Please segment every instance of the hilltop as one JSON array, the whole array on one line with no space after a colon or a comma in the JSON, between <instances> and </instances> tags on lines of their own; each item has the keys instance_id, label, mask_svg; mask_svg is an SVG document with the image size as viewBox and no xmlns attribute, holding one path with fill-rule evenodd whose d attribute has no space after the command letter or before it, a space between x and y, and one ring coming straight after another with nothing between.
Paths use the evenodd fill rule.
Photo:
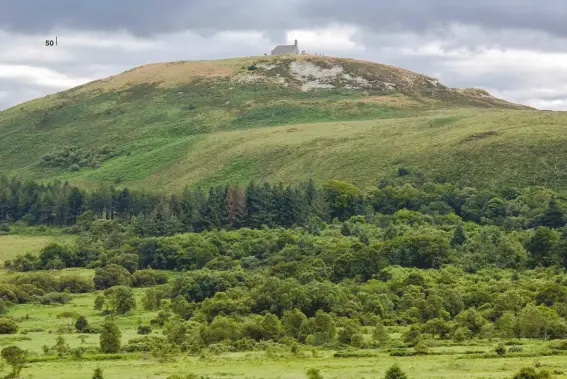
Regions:
<instances>
[{"instance_id":1,"label":"hilltop","mask_svg":"<svg viewBox=\"0 0 567 379\"><path fill-rule=\"evenodd\" d=\"M378 177L392 174L400 166L453 180L466 179L476 184L499 185L506 182L521 185L545 184L555 188L567 185L565 114L538 111L498 99L481 89L453 89L430 77L392 66L341 58L301 56L255 57L210 61L187 61L144 65L114 76L16 106L0 113L0 172L27 178L47 180L60 178L85 186L95 186L102 181L155 190L177 190L187 184L196 185L247 181L253 178L277 181L289 181L312 177L319 181L335 178L352 181L360 185L375 183Z\"/></svg>"}]
</instances>

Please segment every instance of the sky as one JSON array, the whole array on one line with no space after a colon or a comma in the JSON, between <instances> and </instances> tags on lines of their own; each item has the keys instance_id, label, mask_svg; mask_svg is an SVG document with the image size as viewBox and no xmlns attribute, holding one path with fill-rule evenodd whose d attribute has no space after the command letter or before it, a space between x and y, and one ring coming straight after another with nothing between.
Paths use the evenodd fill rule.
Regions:
<instances>
[{"instance_id":1,"label":"sky","mask_svg":"<svg viewBox=\"0 0 567 379\"><path fill-rule=\"evenodd\" d=\"M267 54L276 44L291 43L298 38L301 50L333 56L357 58L398 66L435 77L449 87L476 87L486 89L495 96L541 109L567 110L567 0L347 0L26 0L0 0L0 110L39 97L122 72L139 65L165 61L214 59ZM47 48L44 41L56 38L59 45Z\"/></svg>"}]
</instances>

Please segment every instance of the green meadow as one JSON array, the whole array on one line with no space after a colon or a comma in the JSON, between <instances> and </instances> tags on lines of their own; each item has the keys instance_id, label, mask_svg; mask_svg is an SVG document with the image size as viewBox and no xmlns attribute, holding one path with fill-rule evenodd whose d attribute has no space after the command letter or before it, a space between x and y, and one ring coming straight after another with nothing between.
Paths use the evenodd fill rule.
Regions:
<instances>
[{"instance_id":1,"label":"green meadow","mask_svg":"<svg viewBox=\"0 0 567 379\"><path fill-rule=\"evenodd\" d=\"M80 360L67 356L60 358L51 354L44 354L41 347L55 345L57 337L62 336L70 348L98 348L99 338L97 334L66 333L56 332L61 327L65 326L70 322L56 316L64 312L75 312L86 317L90 324L102 324L104 320L99 311L93 309L94 300L102 291L92 293L72 295L72 301L63 305L20 304L13 307L7 315L19 320L20 334L0 336L0 347L15 345L29 351L29 360L22 372L22 378L69 379L90 378L95 368L102 367L106 379L164 379L171 375L185 375L192 374L212 379L232 378L239 379L289 379L306 378L305 374L308 369L315 368L320 370L325 379L381 379L392 364L398 363L410 378L436 379L449 378L483 379L488 378L510 378L521 368L531 364L557 373L554 378L567 378L567 353L555 356L545 356L549 343L539 340L520 339L522 350L521 356L496 357L492 351L500 340L472 340L461 344L449 342L430 349L429 355L409 357L392 357L386 349L350 350L352 357L334 357L336 351L303 346L298 354L291 354L288 349L275 349L257 352L189 354L174 357L170 362L159 361L149 353L85 354ZM123 346L132 338L138 337L136 330L139 323L147 324L158 313L144 311L140 305L144 289L138 289L134 291L139 306L126 316L115 317L114 321L121 329ZM77 269L66 269L58 272L65 275L75 274L85 277L92 277L95 270ZM390 328L391 339L399 338L404 328ZM3 271L0 276L4 280L14 275ZM370 341L371 335L369 327L365 336ZM157 330L152 335L162 336L161 331ZM5 365L3 374L8 374L9 370Z\"/></svg>"}]
</instances>

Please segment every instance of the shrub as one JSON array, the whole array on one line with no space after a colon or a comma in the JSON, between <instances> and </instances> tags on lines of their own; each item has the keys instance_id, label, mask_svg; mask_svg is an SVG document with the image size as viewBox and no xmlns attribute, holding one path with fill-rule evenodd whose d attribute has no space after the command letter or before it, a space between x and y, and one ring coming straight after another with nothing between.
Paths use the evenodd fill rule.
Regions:
<instances>
[{"instance_id":1,"label":"shrub","mask_svg":"<svg viewBox=\"0 0 567 379\"><path fill-rule=\"evenodd\" d=\"M104 379L103 374L103 370L100 368L96 368L93 373L92 379Z\"/></svg>"},{"instance_id":2,"label":"shrub","mask_svg":"<svg viewBox=\"0 0 567 379\"><path fill-rule=\"evenodd\" d=\"M384 325L382 324L377 324L374 330L373 329L373 334L372 336L373 340L380 342L380 344L384 345L388 344L389 340L390 340L389 335Z\"/></svg>"},{"instance_id":3,"label":"shrub","mask_svg":"<svg viewBox=\"0 0 567 379\"><path fill-rule=\"evenodd\" d=\"M323 379L323 377L319 369L313 368L312 368L307 371L307 378L310 379Z\"/></svg>"},{"instance_id":4,"label":"shrub","mask_svg":"<svg viewBox=\"0 0 567 379\"><path fill-rule=\"evenodd\" d=\"M350 341L350 345L356 348L362 348L364 345L364 339L362 334L355 334L351 336Z\"/></svg>"},{"instance_id":5,"label":"shrub","mask_svg":"<svg viewBox=\"0 0 567 379\"><path fill-rule=\"evenodd\" d=\"M152 327L149 325L139 325L137 329L137 333L141 335L146 335L151 334L152 330Z\"/></svg>"},{"instance_id":6,"label":"shrub","mask_svg":"<svg viewBox=\"0 0 567 379\"><path fill-rule=\"evenodd\" d=\"M104 296L99 295L99 296L96 297L94 303L94 309L97 310L102 310L106 300Z\"/></svg>"},{"instance_id":7,"label":"shrub","mask_svg":"<svg viewBox=\"0 0 567 379\"><path fill-rule=\"evenodd\" d=\"M494 351L500 356L502 356L506 354L506 347L502 344L498 344Z\"/></svg>"},{"instance_id":8,"label":"shrub","mask_svg":"<svg viewBox=\"0 0 567 379\"><path fill-rule=\"evenodd\" d=\"M567 350L567 340L562 340L560 341L555 341L551 343L550 343L549 347L552 349L557 350Z\"/></svg>"},{"instance_id":9,"label":"shrub","mask_svg":"<svg viewBox=\"0 0 567 379\"><path fill-rule=\"evenodd\" d=\"M112 311L118 314L124 314L136 308L136 303L134 295L131 288L126 286L118 286L107 289L104 293L104 295L110 298L110 302Z\"/></svg>"},{"instance_id":10,"label":"shrub","mask_svg":"<svg viewBox=\"0 0 567 379\"><path fill-rule=\"evenodd\" d=\"M56 277L49 273L43 272L32 272L34 273L21 274L10 280L11 283L17 286L21 286L25 284L30 284L37 288L41 289L45 292L59 292L59 281Z\"/></svg>"},{"instance_id":11,"label":"shrub","mask_svg":"<svg viewBox=\"0 0 567 379\"><path fill-rule=\"evenodd\" d=\"M79 316L76 320L74 325L76 330L79 332L83 333L87 331L88 329L88 323L87 319L83 316Z\"/></svg>"},{"instance_id":12,"label":"shrub","mask_svg":"<svg viewBox=\"0 0 567 379\"><path fill-rule=\"evenodd\" d=\"M66 304L72 300L72 298L69 294L63 293L52 292L40 297L38 299L40 303L45 305L58 304Z\"/></svg>"},{"instance_id":13,"label":"shrub","mask_svg":"<svg viewBox=\"0 0 567 379\"><path fill-rule=\"evenodd\" d=\"M257 344L257 342L253 339L245 337L238 340L234 343L235 347L236 347L237 351L241 352L244 351L250 351L254 350Z\"/></svg>"},{"instance_id":14,"label":"shrub","mask_svg":"<svg viewBox=\"0 0 567 379\"><path fill-rule=\"evenodd\" d=\"M103 326L103 330L100 336L100 347L102 352L107 354L110 353L117 353L120 349L120 345L121 333L119 329L115 324L110 322L106 322Z\"/></svg>"},{"instance_id":15,"label":"shrub","mask_svg":"<svg viewBox=\"0 0 567 379\"><path fill-rule=\"evenodd\" d=\"M407 379L407 376L402 370L398 364L394 364L387 370L384 379Z\"/></svg>"},{"instance_id":16,"label":"shrub","mask_svg":"<svg viewBox=\"0 0 567 379\"><path fill-rule=\"evenodd\" d=\"M167 283L168 279L167 275L165 273L156 271L149 269L144 270L138 270L132 274L133 284L134 287L146 287L153 286L159 284L163 284Z\"/></svg>"},{"instance_id":17,"label":"shrub","mask_svg":"<svg viewBox=\"0 0 567 379\"><path fill-rule=\"evenodd\" d=\"M0 318L0 334L14 334L18 331L18 327L15 321L11 319L5 318Z\"/></svg>"},{"instance_id":18,"label":"shrub","mask_svg":"<svg viewBox=\"0 0 567 379\"><path fill-rule=\"evenodd\" d=\"M429 349L429 348L425 343L421 342L418 342L414 347L415 352L420 355L425 355L428 353Z\"/></svg>"},{"instance_id":19,"label":"shrub","mask_svg":"<svg viewBox=\"0 0 567 379\"><path fill-rule=\"evenodd\" d=\"M16 378L18 377L26 362L27 355L27 351L23 350L16 346L9 346L1 350L1 355L7 362L12 368L12 373L5 378Z\"/></svg>"},{"instance_id":20,"label":"shrub","mask_svg":"<svg viewBox=\"0 0 567 379\"><path fill-rule=\"evenodd\" d=\"M508 349L508 352L514 353L515 352L521 352L523 351L523 347L519 346L513 346Z\"/></svg>"},{"instance_id":21,"label":"shrub","mask_svg":"<svg viewBox=\"0 0 567 379\"><path fill-rule=\"evenodd\" d=\"M129 353L138 352L148 352L152 351L152 347L150 344L142 342L137 342L133 343L129 342L128 344L124 346L123 350Z\"/></svg>"},{"instance_id":22,"label":"shrub","mask_svg":"<svg viewBox=\"0 0 567 379\"><path fill-rule=\"evenodd\" d=\"M514 375L513 379L546 379L551 378L551 374L546 370L542 370L538 372L533 368L531 367L526 367L521 369L518 373Z\"/></svg>"},{"instance_id":23,"label":"shrub","mask_svg":"<svg viewBox=\"0 0 567 379\"><path fill-rule=\"evenodd\" d=\"M115 264L109 264L108 266L96 269L94 278L93 279L94 285L97 290L103 290L111 287L118 286L132 286L132 278L130 273L124 268Z\"/></svg>"},{"instance_id":24,"label":"shrub","mask_svg":"<svg viewBox=\"0 0 567 379\"><path fill-rule=\"evenodd\" d=\"M91 280L87 278L83 278L77 275L69 275L60 277L60 292L66 291L72 293L88 293L92 292L94 288L93 284Z\"/></svg>"}]
</instances>

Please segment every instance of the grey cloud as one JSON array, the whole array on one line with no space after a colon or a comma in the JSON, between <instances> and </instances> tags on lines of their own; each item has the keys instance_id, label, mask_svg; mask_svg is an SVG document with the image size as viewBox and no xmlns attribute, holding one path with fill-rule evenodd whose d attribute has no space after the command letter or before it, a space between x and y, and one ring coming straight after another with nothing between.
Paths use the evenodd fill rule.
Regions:
<instances>
[{"instance_id":1,"label":"grey cloud","mask_svg":"<svg viewBox=\"0 0 567 379\"><path fill-rule=\"evenodd\" d=\"M208 36L218 30L258 30L281 31L292 28L304 28L321 27L331 22L356 24L375 31L410 30L419 32L428 31L443 34L447 32L447 26L454 23L476 25L494 30L511 29L525 29L542 31L557 36L567 37L567 2L563 0L477 0L473 1L439 0L399 0L395 1L367 0L282 0L276 1L254 0L119 0L3 0L0 15L0 27L22 32L45 32L55 27L65 27L83 30L127 30L135 34L144 36L190 29Z\"/></svg>"},{"instance_id":2,"label":"grey cloud","mask_svg":"<svg viewBox=\"0 0 567 379\"><path fill-rule=\"evenodd\" d=\"M303 16L316 18L322 21L350 22L364 26L371 30L388 31L394 30L435 31L440 34L446 33L446 26L455 23L459 23L484 27L496 30L509 29L526 29L544 31L555 36L567 36L567 3L563 0L484 0L466 1L444 0L399 0L392 2L369 0L311 0L304 3L302 10Z\"/></svg>"}]
</instances>

